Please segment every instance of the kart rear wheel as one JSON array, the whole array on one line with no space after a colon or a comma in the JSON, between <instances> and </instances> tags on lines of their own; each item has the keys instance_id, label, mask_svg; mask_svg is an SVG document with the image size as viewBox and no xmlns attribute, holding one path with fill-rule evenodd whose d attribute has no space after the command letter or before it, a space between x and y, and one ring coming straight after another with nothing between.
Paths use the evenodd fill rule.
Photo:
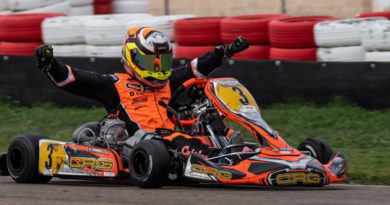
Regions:
<instances>
[{"instance_id":1,"label":"kart rear wheel","mask_svg":"<svg viewBox=\"0 0 390 205\"><path fill-rule=\"evenodd\" d=\"M297 149L300 151L309 151L311 156L317 159L317 160L323 164L327 164L330 160L333 154L333 151L331 147L328 143L323 140L315 138L309 138L300 144Z\"/></svg>"},{"instance_id":2,"label":"kart rear wheel","mask_svg":"<svg viewBox=\"0 0 390 205\"><path fill-rule=\"evenodd\" d=\"M17 137L13 140L9 146L6 160L8 171L10 175L16 182L21 183L47 183L53 177L45 176L41 175L38 171L39 159L39 139L49 139L46 137L38 135L26 134Z\"/></svg>"},{"instance_id":3,"label":"kart rear wheel","mask_svg":"<svg viewBox=\"0 0 390 205\"><path fill-rule=\"evenodd\" d=\"M168 177L170 157L167 149L165 145L162 141L152 140L144 140L137 144L132 151L131 156L129 161L129 165L131 181L138 186L142 188L158 188L164 185Z\"/></svg>"}]
</instances>

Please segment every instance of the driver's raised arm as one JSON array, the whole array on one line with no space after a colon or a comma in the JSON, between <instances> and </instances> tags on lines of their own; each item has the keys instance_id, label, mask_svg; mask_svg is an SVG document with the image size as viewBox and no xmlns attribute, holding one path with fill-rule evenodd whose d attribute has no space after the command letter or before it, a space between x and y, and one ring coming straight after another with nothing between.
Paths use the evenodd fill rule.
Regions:
<instances>
[{"instance_id":1,"label":"driver's raised arm","mask_svg":"<svg viewBox=\"0 0 390 205\"><path fill-rule=\"evenodd\" d=\"M197 77L198 78L202 78L207 76L218 67L222 65L225 60L233 56L234 54L242 51L249 47L249 43L244 37L240 36L235 39L233 43L226 45L221 45L216 47L214 51L208 52L197 58L196 58L184 66L178 67L179 68L174 68L172 74L170 78L170 83L172 91L176 89L183 83L187 80L191 78Z\"/></svg>"},{"instance_id":2,"label":"driver's raised arm","mask_svg":"<svg viewBox=\"0 0 390 205\"><path fill-rule=\"evenodd\" d=\"M105 105L110 105L116 102L110 102L118 97L114 96L117 93L113 84L111 77L103 75L98 73L75 68L63 63L57 59L53 55L53 50L50 45L43 45L36 48L35 54L38 59L38 66L42 71L46 73L49 78L56 86L73 93L82 96L84 96L97 101Z\"/></svg>"}]
</instances>

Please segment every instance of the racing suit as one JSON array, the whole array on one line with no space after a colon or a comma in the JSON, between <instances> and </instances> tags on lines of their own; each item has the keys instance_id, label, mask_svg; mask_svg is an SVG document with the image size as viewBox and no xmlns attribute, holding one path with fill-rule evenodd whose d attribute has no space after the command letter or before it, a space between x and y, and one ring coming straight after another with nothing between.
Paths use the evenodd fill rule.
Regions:
<instances>
[{"instance_id":1,"label":"racing suit","mask_svg":"<svg viewBox=\"0 0 390 205\"><path fill-rule=\"evenodd\" d=\"M78 95L87 97L103 104L108 113L114 113L119 112L118 118L125 122L130 137L139 129L155 132L157 128L164 128L174 130L174 124L167 118L166 109L157 103L161 100L167 104L173 91L179 87L182 83L191 78L197 77L198 78L205 77L222 64L225 59L221 49L216 48L215 50L207 53L193 60L184 66L173 69L172 73L166 86L160 89L148 87L126 73L102 74L75 68L65 64L54 58L51 64L51 68L46 74L56 86ZM210 149L199 141L195 139L191 139L183 134L176 133L171 141L179 150L185 147L189 150L194 150L206 156L212 156L219 152L214 149Z\"/></svg>"}]
</instances>

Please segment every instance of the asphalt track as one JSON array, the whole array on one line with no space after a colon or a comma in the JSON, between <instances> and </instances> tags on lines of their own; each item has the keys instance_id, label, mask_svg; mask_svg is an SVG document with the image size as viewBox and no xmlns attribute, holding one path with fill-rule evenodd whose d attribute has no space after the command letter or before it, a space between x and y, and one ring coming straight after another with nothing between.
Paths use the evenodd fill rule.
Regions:
<instances>
[{"instance_id":1,"label":"asphalt track","mask_svg":"<svg viewBox=\"0 0 390 205\"><path fill-rule=\"evenodd\" d=\"M375 205L382 204L390 205L390 186L378 186L348 185L338 184L321 187L276 187L232 186L210 185L205 184L197 185L175 186L166 186L160 189L142 189L122 182L112 181L103 181L67 180L55 179L47 184L17 184L9 177L0 177L0 205L12 205L16 204L29 205L51 205L74 204L92 205L108 204L112 205L121 204L161 204L165 205L169 204L188 205L195 204L199 205L208 204L224 204L245 205L254 204L258 205L265 204L279 205L296 204L317 204L321 205L340 204L346 205L365 204Z\"/></svg>"}]
</instances>

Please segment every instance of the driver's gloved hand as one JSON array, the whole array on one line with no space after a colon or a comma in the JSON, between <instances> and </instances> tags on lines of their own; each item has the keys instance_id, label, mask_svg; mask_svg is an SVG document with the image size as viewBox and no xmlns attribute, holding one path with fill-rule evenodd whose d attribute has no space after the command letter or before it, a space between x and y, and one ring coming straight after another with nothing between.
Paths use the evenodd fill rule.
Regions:
<instances>
[{"instance_id":1,"label":"driver's gloved hand","mask_svg":"<svg viewBox=\"0 0 390 205\"><path fill-rule=\"evenodd\" d=\"M249 42L244 37L240 36L237 36L233 43L226 45L222 45L217 47L216 50L219 50L223 52L222 61L223 62L227 59L231 57L236 53L240 52L248 48L249 46Z\"/></svg>"},{"instance_id":2,"label":"driver's gloved hand","mask_svg":"<svg viewBox=\"0 0 390 205\"><path fill-rule=\"evenodd\" d=\"M38 62L38 66L41 71L45 72L49 72L52 67L53 59L53 49L51 45L49 44L44 44L42 45L37 47L35 50L34 54L37 58Z\"/></svg>"}]
</instances>

